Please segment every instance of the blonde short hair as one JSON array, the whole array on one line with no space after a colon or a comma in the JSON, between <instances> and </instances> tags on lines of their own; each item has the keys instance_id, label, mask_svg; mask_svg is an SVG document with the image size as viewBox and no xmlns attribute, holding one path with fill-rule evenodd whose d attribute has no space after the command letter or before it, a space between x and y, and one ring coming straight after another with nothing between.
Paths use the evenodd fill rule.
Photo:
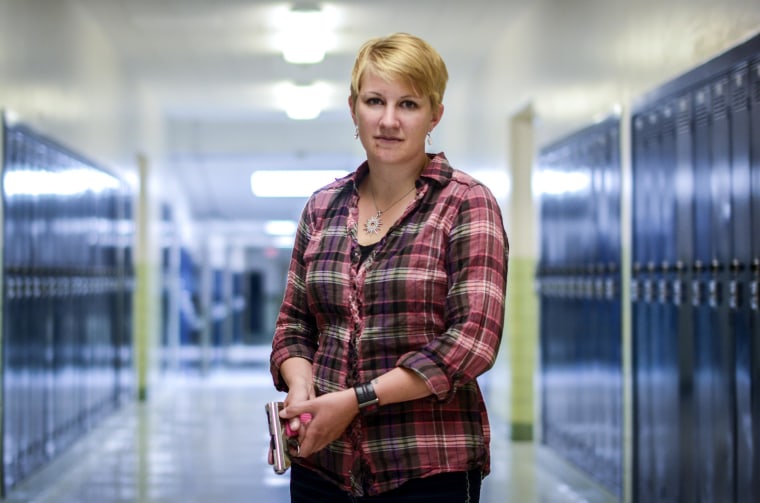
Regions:
<instances>
[{"instance_id":1,"label":"blonde short hair","mask_svg":"<svg viewBox=\"0 0 760 503\"><path fill-rule=\"evenodd\" d=\"M385 80L403 80L420 96L428 96L434 111L442 102L448 78L448 72L445 64L439 53L425 41L415 36L405 33L395 33L388 36L371 39L360 48L352 71L351 82L351 99L354 104L360 91L361 77L369 69Z\"/></svg>"}]
</instances>

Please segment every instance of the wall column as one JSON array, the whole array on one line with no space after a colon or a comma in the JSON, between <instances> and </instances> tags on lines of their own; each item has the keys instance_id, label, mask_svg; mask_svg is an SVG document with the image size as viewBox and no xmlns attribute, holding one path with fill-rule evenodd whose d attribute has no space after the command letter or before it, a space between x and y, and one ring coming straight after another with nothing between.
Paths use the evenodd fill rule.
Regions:
<instances>
[{"instance_id":1,"label":"wall column","mask_svg":"<svg viewBox=\"0 0 760 503\"><path fill-rule=\"evenodd\" d=\"M139 155L137 160L139 179L139 187L136 204L136 238L134 258L135 272L134 313L133 311L134 327L133 339L134 343L135 365L137 376L137 397L139 401L147 400L150 365L150 352L153 314L151 288L153 279L150 246L150 210L149 177L150 173L149 164L145 156Z\"/></svg>"},{"instance_id":2,"label":"wall column","mask_svg":"<svg viewBox=\"0 0 760 503\"><path fill-rule=\"evenodd\" d=\"M538 220L532 189L532 173L534 162L534 113L531 106L527 106L510 119L510 154L511 188L508 206L509 216L507 225L510 241L509 276L507 296L506 328L511 370L511 439L519 441L533 441L536 418L536 404L541 402L535 398L536 387L534 381L539 356L538 329L538 304L535 289L535 274L538 257L536 240Z\"/></svg>"}]
</instances>

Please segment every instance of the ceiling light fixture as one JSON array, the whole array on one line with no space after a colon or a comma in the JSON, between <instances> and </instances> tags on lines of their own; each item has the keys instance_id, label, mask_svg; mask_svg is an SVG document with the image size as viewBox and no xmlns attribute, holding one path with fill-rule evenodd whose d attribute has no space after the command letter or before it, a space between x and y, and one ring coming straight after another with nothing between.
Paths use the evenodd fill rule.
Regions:
<instances>
[{"instance_id":1,"label":"ceiling light fixture","mask_svg":"<svg viewBox=\"0 0 760 503\"><path fill-rule=\"evenodd\" d=\"M270 236L294 236L297 229L297 222L290 220L273 220L265 222L265 233Z\"/></svg>"},{"instance_id":2,"label":"ceiling light fixture","mask_svg":"<svg viewBox=\"0 0 760 503\"><path fill-rule=\"evenodd\" d=\"M319 116L323 109L327 107L330 88L327 84L318 82L313 84L303 85L299 85L291 83L284 83L277 88L278 101L280 102L280 106L284 109L288 117L294 120L309 120L314 119Z\"/></svg>"},{"instance_id":3,"label":"ceiling light fixture","mask_svg":"<svg viewBox=\"0 0 760 503\"><path fill-rule=\"evenodd\" d=\"M252 193L258 197L276 198L281 197L309 197L313 192L339 178L347 175L348 171L334 170L258 170L251 174L250 181Z\"/></svg>"},{"instance_id":4,"label":"ceiling light fixture","mask_svg":"<svg viewBox=\"0 0 760 503\"><path fill-rule=\"evenodd\" d=\"M325 53L335 45L335 35L333 34L334 16L328 11L321 9L318 5L304 4L295 6L279 17L278 28L278 33L275 37L275 45L281 50L286 61L295 64L313 64L321 62L325 58Z\"/></svg>"}]
</instances>

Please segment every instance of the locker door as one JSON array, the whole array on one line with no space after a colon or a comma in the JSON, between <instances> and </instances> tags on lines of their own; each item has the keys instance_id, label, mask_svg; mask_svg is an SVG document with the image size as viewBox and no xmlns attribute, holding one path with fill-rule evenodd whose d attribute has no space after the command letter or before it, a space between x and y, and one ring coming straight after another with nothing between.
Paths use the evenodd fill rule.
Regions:
<instances>
[{"instance_id":1,"label":"locker door","mask_svg":"<svg viewBox=\"0 0 760 503\"><path fill-rule=\"evenodd\" d=\"M693 236L694 230L694 185L692 105L692 94L688 93L679 97L676 103L676 144L675 181L676 261L674 275L672 281L672 302L677 311L677 337L679 349L680 385L679 452L680 477L679 490L681 501L694 501L695 465L697 461L694 454L695 431L693 422L694 414L694 389L693 374L694 370L693 309L688 297L688 288L692 280L691 268L694 261Z\"/></svg>"},{"instance_id":2,"label":"locker door","mask_svg":"<svg viewBox=\"0 0 760 503\"><path fill-rule=\"evenodd\" d=\"M6 128L4 132L3 172L4 182L4 254L3 273L5 297L3 304L3 416L3 488L9 487L17 477L21 427L21 418L18 413L20 402L19 384L20 384L21 349L17 336L24 319L22 312L23 306L18 278L14 269L23 253L24 238L21 234L21 215L23 211L23 204L20 197L14 193L10 180L18 174L24 148L22 136Z\"/></svg>"},{"instance_id":3,"label":"locker door","mask_svg":"<svg viewBox=\"0 0 760 503\"><path fill-rule=\"evenodd\" d=\"M652 404L650 398L650 378L649 339L648 335L651 331L648 322L648 309L646 304L651 301L651 281L646 279L644 263L648 260L647 218L648 196L651 190L646 166L644 137L646 133L644 113L634 118L633 125L633 232L632 317L634 380L634 417L637 428L635 438L634 459L635 501L651 501L654 493L654 479L651 469L654 464L652 458Z\"/></svg>"},{"instance_id":4,"label":"locker door","mask_svg":"<svg viewBox=\"0 0 760 503\"><path fill-rule=\"evenodd\" d=\"M751 398L753 423L752 427L753 449L753 464L756 474L760 467L760 334L760 287L760 232L755 231L760 227L760 58L752 63L750 75L750 98L751 116L750 135L751 145L750 168L751 184L750 205L751 209L750 224L753 230L750 234L751 238L751 270L749 288L749 301L746 308L750 309L752 341ZM754 476L752 492L757 498L760 493L760 477Z\"/></svg>"},{"instance_id":5,"label":"locker door","mask_svg":"<svg viewBox=\"0 0 760 503\"><path fill-rule=\"evenodd\" d=\"M656 294L652 304L652 322L656 329L652 334L655 360L656 386L651 393L657 404L655 416L658 431L654 444L658 480L657 499L652 501L668 502L681 500L678 493L680 468L679 445L680 400L679 391L679 343L676 323L677 319L675 306L671 303L674 265L676 260L675 197L675 165L676 161L675 126L675 107L670 100L658 107L659 125L653 152L653 167L655 171L655 195L658 211L656 215L658 235L653 255L655 268Z\"/></svg>"},{"instance_id":6,"label":"locker door","mask_svg":"<svg viewBox=\"0 0 760 503\"><path fill-rule=\"evenodd\" d=\"M614 486L618 489L617 495L621 496L623 491L623 408L622 322L621 324L622 309L620 293L621 255L621 174L620 151L620 123L617 119L614 126L609 130L609 157L607 158L605 192L608 198L607 202L609 209L609 225L605 233L608 239L608 252L605 258L607 265L607 276L605 280L605 293L611 333L610 341L609 380L612 384L609 389L613 406L613 440L610 460L614 467Z\"/></svg>"},{"instance_id":7,"label":"locker door","mask_svg":"<svg viewBox=\"0 0 760 503\"><path fill-rule=\"evenodd\" d=\"M695 481L696 501L706 503L718 501L728 501L717 496L721 478L718 472L721 465L732 462L718 456L715 437L718 426L718 416L724 408L722 408L713 385L713 378L721 369L714 359L720 355L719 348L714 347L718 336L713 325L712 311L708 301L709 265L712 259L711 243L714 238L713 233L712 206L710 184L712 144L710 134L711 116L710 109L711 97L709 85L696 90L694 100L694 211L695 215L694 240L695 261L692 288L692 302L694 307L695 383L695 426L697 434L694 459L698 460L695 467Z\"/></svg>"},{"instance_id":8,"label":"locker door","mask_svg":"<svg viewBox=\"0 0 760 503\"><path fill-rule=\"evenodd\" d=\"M751 333L749 311L746 307L745 290L749 280L749 264L751 260L751 245L750 241L751 227L750 189L751 185L749 158L750 141L749 137L748 66L742 65L732 73L729 86L731 129L731 176L733 240L733 258L730 264L729 297L730 321L734 331L735 342L736 422L736 493L738 503L748 503L758 501L760 494L754 494L752 481L758 469L754 464L752 425L753 419L751 397Z\"/></svg>"},{"instance_id":9,"label":"locker door","mask_svg":"<svg viewBox=\"0 0 760 503\"><path fill-rule=\"evenodd\" d=\"M708 288L713 330L711 360L712 372L710 389L713 397L713 409L715 413L714 433L715 473L715 495L717 501L734 501L735 453L735 415L733 411L735 391L734 380L734 349L733 336L730 325L727 298L728 266L732 258L733 242L730 173L730 123L727 99L729 91L728 78L722 75L711 84L712 118L711 136L712 156L710 179L712 208L712 252L711 275Z\"/></svg>"}]
</instances>

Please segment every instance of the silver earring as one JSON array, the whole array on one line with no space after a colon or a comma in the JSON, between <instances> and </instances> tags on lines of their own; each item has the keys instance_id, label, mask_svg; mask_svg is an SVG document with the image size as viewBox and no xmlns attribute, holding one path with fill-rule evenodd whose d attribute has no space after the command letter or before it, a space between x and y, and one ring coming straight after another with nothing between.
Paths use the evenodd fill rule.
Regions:
<instances>
[{"instance_id":1,"label":"silver earring","mask_svg":"<svg viewBox=\"0 0 760 503\"><path fill-rule=\"evenodd\" d=\"M355 127L354 138L355 140L359 138L359 129L357 124Z\"/></svg>"},{"instance_id":2,"label":"silver earring","mask_svg":"<svg viewBox=\"0 0 760 503\"><path fill-rule=\"evenodd\" d=\"M431 132L428 132L427 135L427 144L430 146L432 146L432 143Z\"/></svg>"}]
</instances>

